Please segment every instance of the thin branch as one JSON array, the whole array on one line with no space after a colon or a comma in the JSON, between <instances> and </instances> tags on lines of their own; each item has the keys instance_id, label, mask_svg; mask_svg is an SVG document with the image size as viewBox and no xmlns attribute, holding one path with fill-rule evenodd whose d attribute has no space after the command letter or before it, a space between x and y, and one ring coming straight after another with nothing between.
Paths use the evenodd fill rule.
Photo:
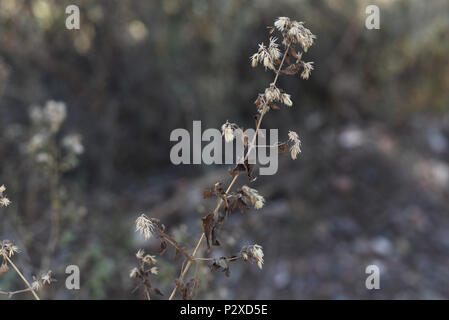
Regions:
<instances>
[{"instance_id":1,"label":"thin branch","mask_svg":"<svg viewBox=\"0 0 449 320\"><path fill-rule=\"evenodd\" d=\"M192 260L192 258L186 249L184 248L179 247L179 246L175 240L169 235L165 233L161 229L157 229L159 236L170 244L177 250L180 252L185 255L185 256L188 260Z\"/></svg>"},{"instance_id":2,"label":"thin branch","mask_svg":"<svg viewBox=\"0 0 449 320\"><path fill-rule=\"evenodd\" d=\"M7 295L10 299L13 295L27 292L29 292L32 290L29 288L25 288L25 289L14 291L9 291L11 292L0 290L0 294Z\"/></svg>"},{"instance_id":3,"label":"thin branch","mask_svg":"<svg viewBox=\"0 0 449 320\"><path fill-rule=\"evenodd\" d=\"M23 275L20 271L15 265L12 261L7 255L3 255L4 257L8 262L14 269L27 286L30 291L31 291L33 295L36 300L40 300L39 296L36 293L30 284Z\"/></svg>"},{"instance_id":4,"label":"thin branch","mask_svg":"<svg viewBox=\"0 0 449 320\"><path fill-rule=\"evenodd\" d=\"M216 258L210 258L198 257L200 258L195 258L192 260L197 261L213 261L218 259ZM225 258L224 259L228 262L229 262L237 260L241 258L240 256L233 256L235 257Z\"/></svg>"}]
</instances>

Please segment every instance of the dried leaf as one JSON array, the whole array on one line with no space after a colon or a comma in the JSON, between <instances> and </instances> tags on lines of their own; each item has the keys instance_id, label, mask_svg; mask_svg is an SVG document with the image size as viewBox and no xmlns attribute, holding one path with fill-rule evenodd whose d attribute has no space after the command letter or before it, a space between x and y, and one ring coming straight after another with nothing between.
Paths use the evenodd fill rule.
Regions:
<instances>
[{"instance_id":1,"label":"dried leaf","mask_svg":"<svg viewBox=\"0 0 449 320\"><path fill-rule=\"evenodd\" d=\"M252 182L256 180L258 178L254 178L252 175L254 167L254 164L249 164L247 159L244 161L246 162L237 164L233 169L229 170L230 175L234 177L240 173L241 172L247 172L249 182Z\"/></svg>"},{"instance_id":2,"label":"dried leaf","mask_svg":"<svg viewBox=\"0 0 449 320\"><path fill-rule=\"evenodd\" d=\"M231 176L234 177L240 173L242 171L246 171L246 169L244 165L245 164L239 163L241 164L237 164L233 169L228 170Z\"/></svg>"},{"instance_id":3,"label":"dried leaf","mask_svg":"<svg viewBox=\"0 0 449 320\"><path fill-rule=\"evenodd\" d=\"M280 71L281 74L289 75L293 75L298 73L299 72L301 68L301 64L297 63L295 63L288 66L288 67Z\"/></svg>"},{"instance_id":4,"label":"dried leaf","mask_svg":"<svg viewBox=\"0 0 449 320\"><path fill-rule=\"evenodd\" d=\"M209 251L211 247L211 242L213 245L213 237L215 226L215 222L214 215L212 212L210 215L209 213L206 217L202 218L203 228L206 238L207 246Z\"/></svg>"},{"instance_id":5,"label":"dried leaf","mask_svg":"<svg viewBox=\"0 0 449 320\"><path fill-rule=\"evenodd\" d=\"M278 150L279 148L279 153L281 154L285 154L288 150L289 147L288 142L284 142L280 144L279 143Z\"/></svg>"},{"instance_id":6,"label":"dried leaf","mask_svg":"<svg viewBox=\"0 0 449 320\"><path fill-rule=\"evenodd\" d=\"M158 288L154 288L153 290L155 294L162 296L164 296L164 295Z\"/></svg>"},{"instance_id":7,"label":"dried leaf","mask_svg":"<svg viewBox=\"0 0 449 320\"><path fill-rule=\"evenodd\" d=\"M159 255L163 255L165 252L167 248L167 242L165 241L161 241L160 246L161 251L160 251Z\"/></svg>"},{"instance_id":8,"label":"dried leaf","mask_svg":"<svg viewBox=\"0 0 449 320\"><path fill-rule=\"evenodd\" d=\"M212 270L220 272L225 272L225 274L228 278L230 275L230 270L226 257L222 257L218 259L214 259L210 267L211 267Z\"/></svg>"},{"instance_id":9,"label":"dried leaf","mask_svg":"<svg viewBox=\"0 0 449 320\"><path fill-rule=\"evenodd\" d=\"M9 271L9 267L4 261L0 267L0 276L8 272Z\"/></svg>"},{"instance_id":10,"label":"dried leaf","mask_svg":"<svg viewBox=\"0 0 449 320\"><path fill-rule=\"evenodd\" d=\"M195 291L196 287L197 289L199 285L199 279L197 278L192 278L186 283L184 283L179 280L175 280L175 283L181 295L183 300L190 300L193 298Z\"/></svg>"},{"instance_id":11,"label":"dried leaf","mask_svg":"<svg viewBox=\"0 0 449 320\"><path fill-rule=\"evenodd\" d=\"M224 221L225 217L222 213L218 212L216 214L212 213L207 215L206 217L202 218L203 228L206 238L207 246L210 251L211 245L220 246L220 242L217 240L217 236L218 232L222 225Z\"/></svg>"},{"instance_id":12,"label":"dried leaf","mask_svg":"<svg viewBox=\"0 0 449 320\"><path fill-rule=\"evenodd\" d=\"M213 196L213 192L210 190L205 190L204 193L204 199L206 199Z\"/></svg>"},{"instance_id":13,"label":"dried leaf","mask_svg":"<svg viewBox=\"0 0 449 320\"><path fill-rule=\"evenodd\" d=\"M297 60L301 60L302 58L302 54L300 53L298 54L295 49L294 47L291 47L290 51L291 55L297 59Z\"/></svg>"}]
</instances>

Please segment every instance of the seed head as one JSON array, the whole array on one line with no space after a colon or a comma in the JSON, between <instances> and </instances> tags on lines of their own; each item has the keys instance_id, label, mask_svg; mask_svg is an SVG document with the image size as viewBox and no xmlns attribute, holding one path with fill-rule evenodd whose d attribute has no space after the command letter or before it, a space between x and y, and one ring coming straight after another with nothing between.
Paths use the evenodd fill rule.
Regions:
<instances>
[{"instance_id":1,"label":"seed head","mask_svg":"<svg viewBox=\"0 0 449 320\"><path fill-rule=\"evenodd\" d=\"M142 260L144 263L151 264L156 264L157 260L156 261L155 256L151 255L148 255L144 256Z\"/></svg>"},{"instance_id":2,"label":"seed head","mask_svg":"<svg viewBox=\"0 0 449 320\"><path fill-rule=\"evenodd\" d=\"M226 123L222 125L221 129L222 131L222 136L224 136L226 142L230 142L233 141L234 137L234 128L237 126L234 124L232 124L227 121L226 122Z\"/></svg>"},{"instance_id":3,"label":"seed head","mask_svg":"<svg viewBox=\"0 0 449 320\"><path fill-rule=\"evenodd\" d=\"M2 197L1 199L0 197L0 207L5 206L6 208L9 204L10 206L11 201L7 198L6 197Z\"/></svg>"},{"instance_id":4,"label":"seed head","mask_svg":"<svg viewBox=\"0 0 449 320\"><path fill-rule=\"evenodd\" d=\"M14 254L19 252L19 248L13 244L10 240L2 240L4 241L0 241L0 256L6 257L5 256L9 257L9 258L13 256Z\"/></svg>"},{"instance_id":5,"label":"seed head","mask_svg":"<svg viewBox=\"0 0 449 320\"><path fill-rule=\"evenodd\" d=\"M132 269L129 276L131 277L129 278L135 278L139 276L139 272L138 267L137 269L136 267Z\"/></svg>"},{"instance_id":6,"label":"seed head","mask_svg":"<svg viewBox=\"0 0 449 320\"><path fill-rule=\"evenodd\" d=\"M283 93L281 96L282 100L282 104L283 103L288 106L290 107L294 104L293 103L291 99L291 96L289 94Z\"/></svg>"},{"instance_id":7,"label":"seed head","mask_svg":"<svg viewBox=\"0 0 449 320\"><path fill-rule=\"evenodd\" d=\"M280 101L281 99L281 94L280 90L276 87L275 86L271 86L265 89L265 99L267 102L271 102Z\"/></svg>"},{"instance_id":8,"label":"seed head","mask_svg":"<svg viewBox=\"0 0 449 320\"><path fill-rule=\"evenodd\" d=\"M259 195L258 191L245 185L242 187L242 191L244 195L251 203L254 207L256 209L260 209L264 206L265 202L265 200L263 196Z\"/></svg>"},{"instance_id":9,"label":"seed head","mask_svg":"<svg viewBox=\"0 0 449 320\"><path fill-rule=\"evenodd\" d=\"M287 17L277 17L279 18L275 21L274 25L279 31L283 32L288 27L290 23L290 19Z\"/></svg>"},{"instance_id":10,"label":"seed head","mask_svg":"<svg viewBox=\"0 0 449 320\"><path fill-rule=\"evenodd\" d=\"M65 136L62 141L62 144L66 149L75 154L78 155L82 154L84 151L84 147L81 141L81 136L78 134L72 134Z\"/></svg>"},{"instance_id":11,"label":"seed head","mask_svg":"<svg viewBox=\"0 0 449 320\"><path fill-rule=\"evenodd\" d=\"M291 157L294 161L296 159L298 154L301 153L301 148L300 150L301 142L302 141L300 141L297 133L293 131L289 131L288 135L289 137L289 141L293 142L292 143L292 145L290 149Z\"/></svg>"},{"instance_id":12,"label":"seed head","mask_svg":"<svg viewBox=\"0 0 449 320\"><path fill-rule=\"evenodd\" d=\"M39 291L42 287L42 283L38 280L36 280L32 282L31 287L34 289L32 290Z\"/></svg>"},{"instance_id":13,"label":"seed head","mask_svg":"<svg viewBox=\"0 0 449 320\"><path fill-rule=\"evenodd\" d=\"M275 67L273 61L278 58L279 55L280 57L280 51L278 56L278 46L275 42L276 40L275 38L271 38L269 48L266 47L263 43L259 44L258 52L254 54L250 57L252 67L257 67L257 63L261 63L266 68L273 70L275 70Z\"/></svg>"},{"instance_id":14,"label":"seed head","mask_svg":"<svg viewBox=\"0 0 449 320\"><path fill-rule=\"evenodd\" d=\"M314 70L313 63L314 62L306 62L308 63L303 63L303 70L301 74L301 77L305 80L307 80L308 79L310 75L312 70Z\"/></svg>"},{"instance_id":15,"label":"seed head","mask_svg":"<svg viewBox=\"0 0 449 320\"><path fill-rule=\"evenodd\" d=\"M241 249L241 255L244 261L247 261L251 263L257 263L258 267L262 269L264 261L263 256L264 258L263 247L259 245L256 244L252 245L246 246Z\"/></svg>"},{"instance_id":16,"label":"seed head","mask_svg":"<svg viewBox=\"0 0 449 320\"><path fill-rule=\"evenodd\" d=\"M157 228L156 219L150 219L144 214L143 214L136 219L136 232L139 231L144 236L145 240L146 240L150 239L152 235L153 235L156 228Z\"/></svg>"},{"instance_id":17,"label":"seed head","mask_svg":"<svg viewBox=\"0 0 449 320\"><path fill-rule=\"evenodd\" d=\"M253 68L257 67L258 63L258 54L257 53L253 54L250 58L251 62L251 65Z\"/></svg>"},{"instance_id":18,"label":"seed head","mask_svg":"<svg viewBox=\"0 0 449 320\"><path fill-rule=\"evenodd\" d=\"M65 103L52 100L46 102L46 104L43 110L43 113L45 118L49 123L53 132L59 131L58 130L63 121L65 120L67 112L66 111L66 107Z\"/></svg>"},{"instance_id":19,"label":"seed head","mask_svg":"<svg viewBox=\"0 0 449 320\"><path fill-rule=\"evenodd\" d=\"M277 42L277 38L275 37L270 37L270 41L268 51L272 60L275 60L280 58L281 57L281 53L279 49L279 45L275 42Z\"/></svg>"},{"instance_id":20,"label":"seed head","mask_svg":"<svg viewBox=\"0 0 449 320\"><path fill-rule=\"evenodd\" d=\"M143 259L143 258L145 254L144 250L143 249L139 249L137 253L136 254L136 258L140 260Z\"/></svg>"},{"instance_id":21,"label":"seed head","mask_svg":"<svg viewBox=\"0 0 449 320\"><path fill-rule=\"evenodd\" d=\"M42 279L43 284L49 284L54 281L55 281L52 276L53 276L53 274L51 270L49 270L49 271L41 276L41 281Z\"/></svg>"}]
</instances>

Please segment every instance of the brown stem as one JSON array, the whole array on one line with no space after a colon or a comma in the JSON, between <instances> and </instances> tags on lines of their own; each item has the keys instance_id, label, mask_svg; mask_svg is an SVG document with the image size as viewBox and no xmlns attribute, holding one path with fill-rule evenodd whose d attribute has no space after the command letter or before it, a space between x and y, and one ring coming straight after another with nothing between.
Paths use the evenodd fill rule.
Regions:
<instances>
[{"instance_id":1,"label":"brown stem","mask_svg":"<svg viewBox=\"0 0 449 320\"><path fill-rule=\"evenodd\" d=\"M14 291L9 292L7 291L0 290L0 294L7 295L9 299L10 298L14 295L22 293L30 292L31 291L30 288L25 288L25 289Z\"/></svg>"},{"instance_id":2,"label":"brown stem","mask_svg":"<svg viewBox=\"0 0 449 320\"><path fill-rule=\"evenodd\" d=\"M59 194L59 179L60 175L59 158L59 154L55 136L53 139L52 147L51 147L54 159L51 175L50 188L51 205L50 228L50 234L47 246L46 252L42 261L42 269L46 270L50 268L51 260L52 256L56 249L58 242L59 235L60 231L60 220L61 202Z\"/></svg>"},{"instance_id":3,"label":"brown stem","mask_svg":"<svg viewBox=\"0 0 449 320\"><path fill-rule=\"evenodd\" d=\"M254 147L254 144L258 134L262 120L264 116L265 112L262 112L258 120L254 136L251 143L244 160L245 161ZM286 48L282 59L277 71L276 70L276 75L272 84L275 85L277 81L282 67L289 50L291 44L288 44ZM204 232L203 232L191 256L192 259L194 259L202 243L205 238ZM180 281L182 282L189 269L191 265L193 260L189 260L186 265L180 276ZM234 176L234 177L227 189L225 193L228 193L236 181L239 175L239 173ZM213 213L216 214L220 208L223 203L223 199L220 199ZM177 290L177 286L175 286L168 300L172 300Z\"/></svg>"},{"instance_id":4,"label":"brown stem","mask_svg":"<svg viewBox=\"0 0 449 320\"><path fill-rule=\"evenodd\" d=\"M211 261L216 260L216 258L194 258L194 261ZM233 256L235 257L225 258L225 260L229 262L237 260L241 258L241 256Z\"/></svg>"},{"instance_id":5,"label":"brown stem","mask_svg":"<svg viewBox=\"0 0 449 320\"><path fill-rule=\"evenodd\" d=\"M14 269L27 286L30 291L31 291L33 295L36 300L40 300L39 296L36 293L32 287L20 271L15 265L10 258L6 255L3 256Z\"/></svg>"},{"instance_id":6,"label":"brown stem","mask_svg":"<svg viewBox=\"0 0 449 320\"><path fill-rule=\"evenodd\" d=\"M160 229L158 229L159 236L170 244L177 250L183 254L185 255L185 256L188 260L192 260L192 258L185 248L181 248L176 242L175 240L172 240L172 237L165 233Z\"/></svg>"}]
</instances>

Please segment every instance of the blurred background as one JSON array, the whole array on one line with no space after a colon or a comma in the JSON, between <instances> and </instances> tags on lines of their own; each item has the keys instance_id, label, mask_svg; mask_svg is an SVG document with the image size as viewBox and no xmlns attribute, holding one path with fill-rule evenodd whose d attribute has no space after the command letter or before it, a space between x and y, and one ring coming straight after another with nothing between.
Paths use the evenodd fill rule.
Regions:
<instances>
[{"instance_id":1,"label":"blurred background","mask_svg":"<svg viewBox=\"0 0 449 320\"><path fill-rule=\"evenodd\" d=\"M171 233L191 251L202 231L200 220L215 204L202 199L203 191L219 180L228 183L227 165L171 165L169 133L176 128L191 128L193 120L201 120L203 128L218 128L227 120L246 127L253 126L254 99L272 80L272 73L250 67L249 58L268 37L267 28L279 15L305 22L318 39L303 59L315 62L315 69L307 82L296 76L281 77L278 85L292 95L293 109L270 112L264 121L264 128L278 128L282 138L292 129L300 134L303 152L296 161L282 156L277 176L260 176L253 185L268 200L261 212L235 213L228 219L220 235L223 245L212 253L218 256L238 252L243 245L257 243L265 249L265 268L239 262L232 264L230 279L222 273L211 273L206 264L198 269L201 281L196 297L207 299L368 299L449 298L449 1L396 0L368 1L349 0L211 1L202 0L118 1L0 0L0 185L5 183L12 205L0 209L0 238L13 240L22 250L14 259L28 278L50 267L58 281L43 291L44 299L139 299L145 297L128 274L136 263L135 253L140 247L155 254L160 246L157 241L144 241L134 230L135 219L142 213L161 219ZM168 297L182 261L173 262L172 250L158 258L159 275L154 277L154 284ZM65 29L65 7L71 3L80 6L82 27L78 31ZM81 290L65 290L65 266L77 264L81 271ZM381 270L380 290L365 289L365 267L375 263ZM365 29L365 7L371 3L380 6L380 30ZM1 290L19 290L23 286L12 271L0 276ZM53 127L41 119L53 109ZM33 298L25 293L14 298ZM242 176L237 185L248 183Z\"/></svg>"}]
</instances>

